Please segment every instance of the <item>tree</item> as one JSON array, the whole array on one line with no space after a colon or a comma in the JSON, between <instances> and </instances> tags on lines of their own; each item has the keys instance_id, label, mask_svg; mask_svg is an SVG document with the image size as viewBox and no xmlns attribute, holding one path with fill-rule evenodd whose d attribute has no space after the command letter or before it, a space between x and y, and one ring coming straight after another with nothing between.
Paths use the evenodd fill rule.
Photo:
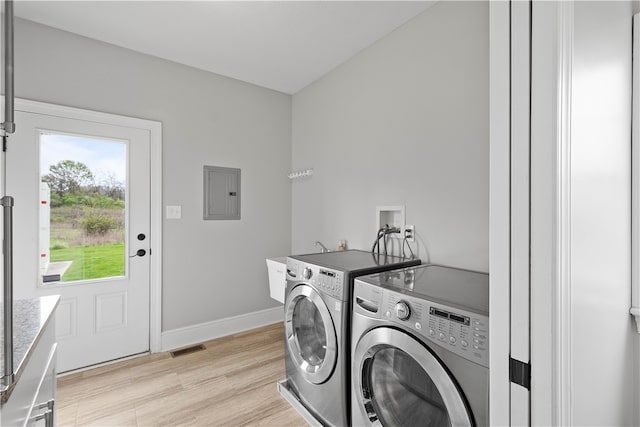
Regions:
<instances>
[{"instance_id":1,"label":"tree","mask_svg":"<svg viewBox=\"0 0 640 427\"><path fill-rule=\"evenodd\" d=\"M125 196L125 184L121 181L118 180L113 172L107 172L105 177L101 180L99 185L97 186L97 190L99 194L109 197L115 200L124 200Z\"/></svg>"},{"instance_id":2,"label":"tree","mask_svg":"<svg viewBox=\"0 0 640 427\"><path fill-rule=\"evenodd\" d=\"M47 183L50 187L51 191L60 195L67 194L79 194L82 188L93 184L94 177L92 172L84 163L71 160L63 160L49 167L49 173L43 176L42 181Z\"/></svg>"}]
</instances>

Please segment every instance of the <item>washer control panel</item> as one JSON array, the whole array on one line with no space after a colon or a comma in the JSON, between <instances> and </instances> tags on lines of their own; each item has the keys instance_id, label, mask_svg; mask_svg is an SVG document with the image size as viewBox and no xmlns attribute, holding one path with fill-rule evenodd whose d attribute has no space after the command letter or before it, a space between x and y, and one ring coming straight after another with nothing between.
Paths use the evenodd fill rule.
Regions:
<instances>
[{"instance_id":1,"label":"washer control panel","mask_svg":"<svg viewBox=\"0 0 640 427\"><path fill-rule=\"evenodd\" d=\"M326 268L322 268L314 265L304 263L296 260L288 259L287 264L287 281L305 282L311 285L320 292L331 296L340 300L345 300L344 272Z\"/></svg>"},{"instance_id":2,"label":"washer control panel","mask_svg":"<svg viewBox=\"0 0 640 427\"><path fill-rule=\"evenodd\" d=\"M415 297L362 283L356 280L354 290L354 309L356 313L383 319L402 326L412 331L417 335L425 338L467 359L486 367L489 367L489 317L483 315Z\"/></svg>"}]
</instances>

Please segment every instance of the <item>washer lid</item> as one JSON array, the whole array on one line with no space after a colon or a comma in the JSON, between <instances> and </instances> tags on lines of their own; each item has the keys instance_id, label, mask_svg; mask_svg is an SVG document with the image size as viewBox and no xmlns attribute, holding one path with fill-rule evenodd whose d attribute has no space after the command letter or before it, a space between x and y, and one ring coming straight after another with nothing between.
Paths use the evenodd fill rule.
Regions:
<instances>
[{"instance_id":1,"label":"washer lid","mask_svg":"<svg viewBox=\"0 0 640 427\"><path fill-rule=\"evenodd\" d=\"M363 271L372 270L369 272L380 271L381 269L398 268L402 268L420 264L420 259L411 260L406 258L388 255L380 255L361 250L347 250L345 251L340 251L299 255L291 255L290 258L302 261L306 263L328 268L332 268L340 271L357 273Z\"/></svg>"},{"instance_id":2,"label":"washer lid","mask_svg":"<svg viewBox=\"0 0 640 427\"><path fill-rule=\"evenodd\" d=\"M402 270L393 270L360 277L357 280L417 297L421 299L439 302L443 304L466 309L488 316L489 310L489 275L485 273L431 264L418 266Z\"/></svg>"}]
</instances>

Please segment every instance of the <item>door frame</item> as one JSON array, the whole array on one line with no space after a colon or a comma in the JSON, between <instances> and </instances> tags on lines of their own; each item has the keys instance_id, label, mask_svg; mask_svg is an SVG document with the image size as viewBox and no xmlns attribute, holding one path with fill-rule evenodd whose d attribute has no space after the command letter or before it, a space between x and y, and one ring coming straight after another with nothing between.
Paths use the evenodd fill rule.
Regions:
<instances>
[{"instance_id":1,"label":"door frame","mask_svg":"<svg viewBox=\"0 0 640 427\"><path fill-rule=\"evenodd\" d=\"M531 425L571 425L571 357L572 353L570 235L571 226L570 205L571 83L574 21L573 2L548 2L533 0L531 24L532 38L530 42L532 91L531 116L531 273L530 315L537 320L531 323L530 337L531 375ZM492 425L510 425L510 408L514 402L510 392L509 351L512 328L510 297L510 251L510 171L511 71L510 62L511 42L511 1L491 1L490 6L490 310L491 315L490 328L490 421Z\"/></svg>"},{"instance_id":2,"label":"door frame","mask_svg":"<svg viewBox=\"0 0 640 427\"><path fill-rule=\"evenodd\" d=\"M489 262L490 284L489 310L490 314L489 330L490 342L490 379L489 420L492 425L510 425L510 406L511 402L509 372L510 338L510 278L511 274L510 257L510 190L510 158L511 154L510 139L510 122L511 118L510 91L511 30L510 25L510 1L493 1L489 3L490 29L489 39L490 45L490 107L489 111L490 129L490 171Z\"/></svg>"},{"instance_id":3,"label":"door frame","mask_svg":"<svg viewBox=\"0 0 640 427\"><path fill-rule=\"evenodd\" d=\"M61 117L72 119L140 129L149 131L150 139L150 228L152 238L150 240L150 255L149 324L149 353L161 352L162 314L162 175L162 126L161 122L106 113L47 103L15 98L15 110L31 113Z\"/></svg>"}]
</instances>

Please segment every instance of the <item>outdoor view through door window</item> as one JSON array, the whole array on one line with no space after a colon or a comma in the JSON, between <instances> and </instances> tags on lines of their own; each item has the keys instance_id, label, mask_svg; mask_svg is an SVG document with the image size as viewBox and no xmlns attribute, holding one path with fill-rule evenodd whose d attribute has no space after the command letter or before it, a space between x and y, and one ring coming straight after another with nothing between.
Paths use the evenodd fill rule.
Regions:
<instances>
[{"instance_id":1,"label":"outdoor view through door window","mask_svg":"<svg viewBox=\"0 0 640 427\"><path fill-rule=\"evenodd\" d=\"M125 214L127 147L124 142L89 137L47 133L40 133L40 274L44 284L107 278L125 275Z\"/></svg>"}]
</instances>

